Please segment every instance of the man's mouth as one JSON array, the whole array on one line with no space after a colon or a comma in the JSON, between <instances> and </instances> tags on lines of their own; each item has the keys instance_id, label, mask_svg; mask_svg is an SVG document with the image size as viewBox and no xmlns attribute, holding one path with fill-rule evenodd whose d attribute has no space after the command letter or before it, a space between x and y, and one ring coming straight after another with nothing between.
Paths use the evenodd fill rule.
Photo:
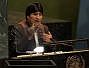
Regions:
<instances>
[{"instance_id":1,"label":"man's mouth","mask_svg":"<svg viewBox=\"0 0 89 68\"><path fill-rule=\"evenodd\" d=\"M36 22L40 22L40 20L35 20Z\"/></svg>"}]
</instances>

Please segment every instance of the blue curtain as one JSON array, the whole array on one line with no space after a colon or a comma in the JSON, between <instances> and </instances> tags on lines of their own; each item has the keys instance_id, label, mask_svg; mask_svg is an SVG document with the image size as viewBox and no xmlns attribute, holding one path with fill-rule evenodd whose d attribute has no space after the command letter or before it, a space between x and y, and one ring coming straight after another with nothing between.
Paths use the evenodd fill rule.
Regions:
<instances>
[{"instance_id":1,"label":"blue curtain","mask_svg":"<svg viewBox=\"0 0 89 68\"><path fill-rule=\"evenodd\" d=\"M80 6L78 19L77 32L77 38L89 38L89 0L80 0ZM80 45L76 47L81 48L86 48L88 46L83 45L85 46Z\"/></svg>"}]
</instances>

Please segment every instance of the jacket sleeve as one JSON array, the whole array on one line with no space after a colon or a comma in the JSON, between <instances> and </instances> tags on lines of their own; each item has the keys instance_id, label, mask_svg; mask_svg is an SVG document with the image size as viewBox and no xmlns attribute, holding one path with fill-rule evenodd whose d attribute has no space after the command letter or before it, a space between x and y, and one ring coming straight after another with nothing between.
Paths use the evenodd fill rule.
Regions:
<instances>
[{"instance_id":1,"label":"jacket sleeve","mask_svg":"<svg viewBox=\"0 0 89 68\"><path fill-rule=\"evenodd\" d=\"M26 51L27 46L29 41L27 37L24 33L23 29L22 29L18 26L16 26L14 31L15 35L15 39L14 44L15 42L17 52L21 51L22 52Z\"/></svg>"}]
</instances>

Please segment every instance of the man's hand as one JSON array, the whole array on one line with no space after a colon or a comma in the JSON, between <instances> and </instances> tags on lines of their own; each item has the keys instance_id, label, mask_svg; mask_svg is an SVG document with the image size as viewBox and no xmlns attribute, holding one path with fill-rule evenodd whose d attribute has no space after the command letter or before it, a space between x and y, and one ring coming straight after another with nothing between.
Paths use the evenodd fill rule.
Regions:
<instances>
[{"instance_id":1,"label":"man's hand","mask_svg":"<svg viewBox=\"0 0 89 68\"><path fill-rule=\"evenodd\" d=\"M47 42L51 42L52 36L49 32L49 34L44 33L43 36L43 41Z\"/></svg>"}]
</instances>

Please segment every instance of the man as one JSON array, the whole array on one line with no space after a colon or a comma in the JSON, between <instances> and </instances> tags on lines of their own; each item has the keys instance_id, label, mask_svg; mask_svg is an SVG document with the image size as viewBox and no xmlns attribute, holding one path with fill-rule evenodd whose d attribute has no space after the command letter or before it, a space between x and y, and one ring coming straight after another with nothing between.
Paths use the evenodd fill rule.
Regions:
<instances>
[{"instance_id":1,"label":"man","mask_svg":"<svg viewBox=\"0 0 89 68\"><path fill-rule=\"evenodd\" d=\"M33 3L27 7L26 10L26 19L18 23L16 27L15 32L16 36L15 34L15 40L16 48L18 52L21 51L22 52L29 51L33 51L36 47L37 43L39 46L43 46L42 45L43 42L47 43L51 42L52 36L50 32L49 31L47 26L43 24L42 20L43 18L43 8L41 4L39 3Z\"/></svg>"}]
</instances>

